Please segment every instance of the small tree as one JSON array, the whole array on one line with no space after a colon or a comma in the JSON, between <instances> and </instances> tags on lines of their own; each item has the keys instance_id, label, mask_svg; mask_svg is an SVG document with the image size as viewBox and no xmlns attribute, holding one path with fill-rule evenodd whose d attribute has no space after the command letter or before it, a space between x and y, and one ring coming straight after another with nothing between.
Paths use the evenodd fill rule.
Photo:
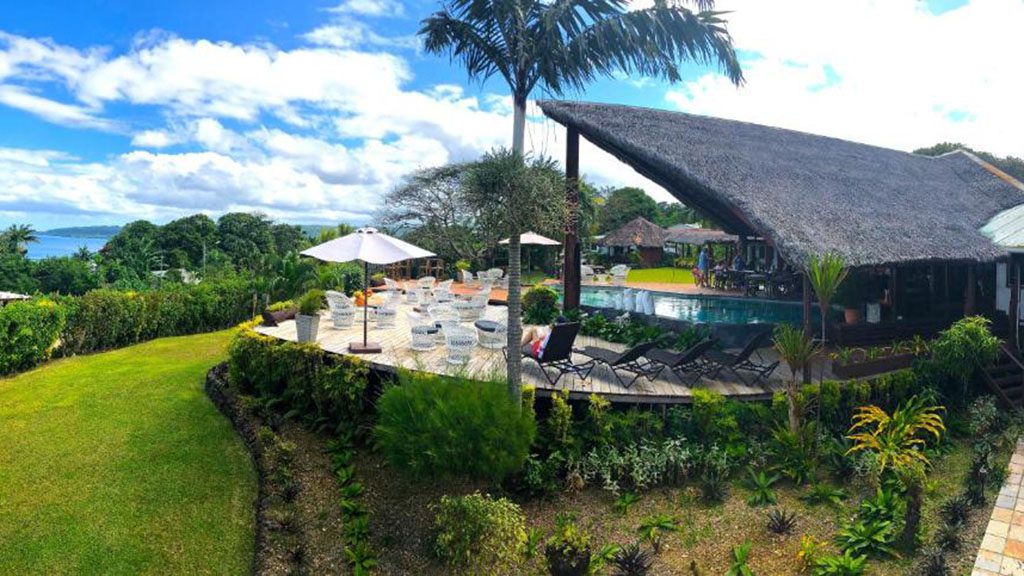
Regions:
<instances>
[{"instance_id":1,"label":"small tree","mask_svg":"<svg viewBox=\"0 0 1024 576\"><path fill-rule=\"evenodd\" d=\"M802 330L788 324L781 324L776 328L774 337L775 347L781 358L787 365L791 372L791 377L787 385L788 416L789 430L794 433L798 432L799 426L799 416L797 404L797 374L806 369L811 359L817 353L818 348L809 337L804 334Z\"/></svg>"},{"instance_id":2,"label":"small tree","mask_svg":"<svg viewBox=\"0 0 1024 576\"><path fill-rule=\"evenodd\" d=\"M848 272L843 257L831 252L827 252L821 256L813 255L809 259L806 272L817 297L821 314L821 342L826 341L826 330L829 306L839 287L846 278Z\"/></svg>"},{"instance_id":3,"label":"small tree","mask_svg":"<svg viewBox=\"0 0 1024 576\"><path fill-rule=\"evenodd\" d=\"M481 226L495 230L501 230L509 236L508 297L508 317L507 342L509 351L518 351L522 335L520 263L521 257L520 234L529 226L564 222L564 178L558 170L555 162L547 158L526 158L515 152L502 148L490 151L479 161L472 165L465 180L466 202L477 209ZM508 354L507 377L510 397L518 404L521 397L521 358L516 354Z\"/></svg>"},{"instance_id":4,"label":"small tree","mask_svg":"<svg viewBox=\"0 0 1024 576\"><path fill-rule=\"evenodd\" d=\"M945 408L937 406L925 406L924 401L914 397L896 409L891 416L879 407L873 405L860 407L854 416L848 437L854 444L847 453L870 452L876 455L878 480L888 471L893 472L907 490L907 507L903 531L899 542L906 550L913 547L921 516L925 470L929 463L924 451L928 436L938 440L946 428L939 413Z\"/></svg>"}]
</instances>

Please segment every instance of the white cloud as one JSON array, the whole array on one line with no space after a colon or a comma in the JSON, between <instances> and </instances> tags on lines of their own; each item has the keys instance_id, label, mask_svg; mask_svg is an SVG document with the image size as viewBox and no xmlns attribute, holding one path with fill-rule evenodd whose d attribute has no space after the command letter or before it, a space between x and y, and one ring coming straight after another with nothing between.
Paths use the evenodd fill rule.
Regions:
<instances>
[{"instance_id":1,"label":"white cloud","mask_svg":"<svg viewBox=\"0 0 1024 576\"><path fill-rule=\"evenodd\" d=\"M174 136L169 132L165 130L145 130L133 135L131 142L132 146L146 148L165 148L175 143Z\"/></svg>"},{"instance_id":2,"label":"white cloud","mask_svg":"<svg viewBox=\"0 0 1024 576\"><path fill-rule=\"evenodd\" d=\"M355 14L363 16L378 17L396 17L404 15L404 8L401 2L394 0L346 0L328 11L341 14Z\"/></svg>"},{"instance_id":3,"label":"white cloud","mask_svg":"<svg viewBox=\"0 0 1024 576\"><path fill-rule=\"evenodd\" d=\"M118 126L115 122L96 117L89 109L81 106L54 101L31 93L20 87L8 85L0 85L0 103L15 108L29 112L54 123L78 127L85 127L111 130Z\"/></svg>"},{"instance_id":4,"label":"white cloud","mask_svg":"<svg viewBox=\"0 0 1024 576\"><path fill-rule=\"evenodd\" d=\"M746 85L737 89L720 76L707 74L668 93L667 101L681 109L692 112L780 126L907 150L946 140L957 140L998 154L1024 156L1024 145L1018 136L1024 129L1024 108L1019 104L1024 88L1024 76L1014 73L1024 52L1024 37L1018 32L1024 23L1024 4L1018 0L975 0L960 8L940 14L930 13L924 3L914 0L889 0L883 2L846 2L835 0L795 0L767 3L750 0L730 0L717 7L729 11L729 29L741 50L758 56L745 64Z\"/></svg>"}]
</instances>

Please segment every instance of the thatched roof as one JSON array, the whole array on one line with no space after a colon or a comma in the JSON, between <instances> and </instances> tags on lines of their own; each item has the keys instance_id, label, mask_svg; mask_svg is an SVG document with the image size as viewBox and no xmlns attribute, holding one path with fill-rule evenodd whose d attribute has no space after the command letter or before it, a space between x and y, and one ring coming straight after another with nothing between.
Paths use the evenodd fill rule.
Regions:
<instances>
[{"instance_id":1,"label":"thatched roof","mask_svg":"<svg viewBox=\"0 0 1024 576\"><path fill-rule=\"evenodd\" d=\"M642 217L638 217L606 235L599 243L606 246L622 247L661 248L667 235L666 230Z\"/></svg>"},{"instance_id":2,"label":"thatched roof","mask_svg":"<svg viewBox=\"0 0 1024 576\"><path fill-rule=\"evenodd\" d=\"M682 202L699 209L730 233L762 236L772 241L784 258L799 265L810 255L833 251L843 256L849 264L857 266L940 261L989 261L1007 253L978 231L995 214L1024 202L1024 185L993 171L989 165L963 150L938 157L928 157L827 137L747 123L637 107L558 101L541 101L542 110L558 123L578 129L581 135L662 186Z\"/></svg>"},{"instance_id":3,"label":"thatched roof","mask_svg":"<svg viewBox=\"0 0 1024 576\"><path fill-rule=\"evenodd\" d=\"M672 242L681 244L700 245L708 243L737 243L740 237L715 229L684 227L674 227L667 230L666 238L666 242Z\"/></svg>"}]
</instances>

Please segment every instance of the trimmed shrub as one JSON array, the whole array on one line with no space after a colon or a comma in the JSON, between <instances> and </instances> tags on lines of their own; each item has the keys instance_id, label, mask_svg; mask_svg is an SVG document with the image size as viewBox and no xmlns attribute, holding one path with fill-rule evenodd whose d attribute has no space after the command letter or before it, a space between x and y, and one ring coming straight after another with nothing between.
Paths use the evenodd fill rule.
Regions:
<instances>
[{"instance_id":1,"label":"trimmed shrub","mask_svg":"<svg viewBox=\"0 0 1024 576\"><path fill-rule=\"evenodd\" d=\"M532 414L509 401L504 384L459 378L450 379L430 375L402 373L398 385L388 388L377 402L378 420L374 433L378 445L392 466L418 479L458 475L499 480L523 466L536 433L536 425Z\"/></svg>"},{"instance_id":2,"label":"trimmed shrub","mask_svg":"<svg viewBox=\"0 0 1024 576\"><path fill-rule=\"evenodd\" d=\"M275 405L280 404L290 415L303 417L313 427L332 427L340 429L354 422L362 412L364 396L367 387L368 365L359 358L329 354L314 344L302 344L283 341L257 333L243 326L231 343L229 350L229 372L232 384L244 393L268 399Z\"/></svg>"},{"instance_id":3,"label":"trimmed shrub","mask_svg":"<svg viewBox=\"0 0 1024 576\"><path fill-rule=\"evenodd\" d=\"M65 310L50 299L38 299L30 301L14 302L0 308L0 374L8 374L29 368L49 358L65 323Z\"/></svg>"},{"instance_id":4,"label":"trimmed shrub","mask_svg":"<svg viewBox=\"0 0 1024 576\"><path fill-rule=\"evenodd\" d=\"M524 556L527 538L524 516L518 505L504 498L494 499L487 495L475 493L464 496L443 496L436 507L435 527L437 531L434 549L438 557L449 567L457 569L459 574L473 574L512 573Z\"/></svg>"},{"instance_id":5,"label":"trimmed shrub","mask_svg":"<svg viewBox=\"0 0 1024 576\"><path fill-rule=\"evenodd\" d=\"M539 284L526 292L522 299L524 322L528 324L547 325L553 323L559 315L559 310L557 301L558 295L552 288Z\"/></svg>"}]
</instances>

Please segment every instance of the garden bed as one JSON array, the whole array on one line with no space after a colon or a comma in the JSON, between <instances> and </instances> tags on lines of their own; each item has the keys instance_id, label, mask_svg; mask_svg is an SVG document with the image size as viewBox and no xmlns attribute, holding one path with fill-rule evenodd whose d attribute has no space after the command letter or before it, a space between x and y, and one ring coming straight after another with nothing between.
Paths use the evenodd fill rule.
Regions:
<instances>
[{"instance_id":1,"label":"garden bed","mask_svg":"<svg viewBox=\"0 0 1024 576\"><path fill-rule=\"evenodd\" d=\"M868 377L904 369L911 367L916 356L910 352L847 363L832 361L832 372L835 377L843 380Z\"/></svg>"}]
</instances>

